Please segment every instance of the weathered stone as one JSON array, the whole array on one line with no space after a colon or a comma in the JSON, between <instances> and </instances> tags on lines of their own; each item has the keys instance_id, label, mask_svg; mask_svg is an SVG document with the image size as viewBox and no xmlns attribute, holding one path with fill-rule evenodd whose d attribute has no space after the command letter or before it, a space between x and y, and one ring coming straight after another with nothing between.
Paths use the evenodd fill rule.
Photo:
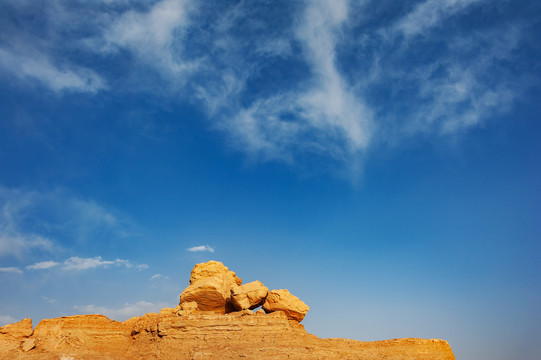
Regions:
<instances>
[{"instance_id":1,"label":"weathered stone","mask_svg":"<svg viewBox=\"0 0 541 360\"><path fill-rule=\"evenodd\" d=\"M180 297L180 304L193 301L196 302L200 311L210 311L223 314L233 310L230 301L230 291L233 285L242 285L242 280L220 262L210 261L206 263L197 264L192 271L190 280L190 284L183 292Z\"/></svg>"},{"instance_id":2,"label":"weathered stone","mask_svg":"<svg viewBox=\"0 0 541 360\"><path fill-rule=\"evenodd\" d=\"M308 306L298 298L290 293L287 289L283 289L279 290L271 290L268 294L263 307L266 313L271 313L276 311L280 311L284 312L288 319L301 322L309 310Z\"/></svg>"},{"instance_id":3,"label":"weathered stone","mask_svg":"<svg viewBox=\"0 0 541 360\"><path fill-rule=\"evenodd\" d=\"M31 336L33 332L32 324L32 320L30 318L26 318L16 323L6 325L0 328L0 334L7 334L17 339L25 338Z\"/></svg>"},{"instance_id":4,"label":"weathered stone","mask_svg":"<svg viewBox=\"0 0 541 360\"><path fill-rule=\"evenodd\" d=\"M192 311L194 312L198 310L198 306L197 302L193 301L191 302L185 302L181 304L180 305L181 310L188 311Z\"/></svg>"},{"instance_id":5,"label":"weathered stone","mask_svg":"<svg viewBox=\"0 0 541 360\"><path fill-rule=\"evenodd\" d=\"M170 314L174 314L175 310L175 308L162 308L159 313L160 314L165 315Z\"/></svg>"},{"instance_id":6,"label":"weathered stone","mask_svg":"<svg viewBox=\"0 0 541 360\"><path fill-rule=\"evenodd\" d=\"M191 302L182 303L178 306L176 307L180 310L175 313L181 316L184 316L192 314L197 312L198 310L198 306L196 302L195 301L191 301Z\"/></svg>"},{"instance_id":7,"label":"weathered stone","mask_svg":"<svg viewBox=\"0 0 541 360\"><path fill-rule=\"evenodd\" d=\"M32 350L34 347L35 349L35 339L27 339L27 340L23 342L21 346L21 350L25 352Z\"/></svg>"},{"instance_id":8,"label":"weathered stone","mask_svg":"<svg viewBox=\"0 0 541 360\"><path fill-rule=\"evenodd\" d=\"M234 285L231 289L231 301L236 310L254 309L262 305L264 302L268 292L268 288L263 285L260 281L254 281L240 286Z\"/></svg>"},{"instance_id":9,"label":"weathered stone","mask_svg":"<svg viewBox=\"0 0 541 360\"><path fill-rule=\"evenodd\" d=\"M256 311L256 315L264 315L266 314L264 310L262 309L260 309Z\"/></svg>"},{"instance_id":10,"label":"weathered stone","mask_svg":"<svg viewBox=\"0 0 541 360\"><path fill-rule=\"evenodd\" d=\"M242 280L238 277L235 272L229 270L223 263L216 261L209 261L205 263L196 264L192 270L190 280L190 284L197 282L197 281L224 275L225 274L230 278L231 282L241 286Z\"/></svg>"},{"instance_id":11,"label":"weathered stone","mask_svg":"<svg viewBox=\"0 0 541 360\"><path fill-rule=\"evenodd\" d=\"M95 359L122 360L166 359L185 360L198 358L195 354L204 349L207 359L235 359L242 355L246 358L255 360L292 358L301 360L324 359L332 360L347 359L378 360L455 360L449 344L443 340L401 339L373 342L362 342L344 339L321 339L306 332L300 323L288 319L282 310L265 316L248 316L250 309L225 315L212 313L197 313L186 316L152 313L120 323L97 315L75 316L44 320L37 326L34 334L21 345L21 341L5 334L0 334L0 359L21 360ZM35 349L27 352L22 350L32 347L30 340L34 340Z\"/></svg>"},{"instance_id":12,"label":"weathered stone","mask_svg":"<svg viewBox=\"0 0 541 360\"><path fill-rule=\"evenodd\" d=\"M102 315L78 315L42 320L36 327L32 336L39 341L39 348L46 348L57 351L73 351L80 348L87 351L102 352L106 353L110 349L114 348L119 351L126 350L129 345L128 337L132 330L124 323L112 320Z\"/></svg>"}]
</instances>

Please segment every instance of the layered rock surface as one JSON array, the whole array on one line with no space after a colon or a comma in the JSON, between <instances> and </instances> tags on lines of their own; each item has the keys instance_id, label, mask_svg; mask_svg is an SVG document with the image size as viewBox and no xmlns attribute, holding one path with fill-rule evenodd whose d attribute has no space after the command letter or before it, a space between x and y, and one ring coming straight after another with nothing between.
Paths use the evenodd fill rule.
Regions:
<instances>
[{"instance_id":1,"label":"layered rock surface","mask_svg":"<svg viewBox=\"0 0 541 360\"><path fill-rule=\"evenodd\" d=\"M33 331L30 318L0 328L0 359L14 359L66 360L87 359L103 360L152 359L278 359L291 358L295 359L428 360L455 360L448 342L442 340L406 339L366 342L342 339L321 339L306 332L295 315L287 312L294 308L301 315L304 311L299 299L283 290L268 292L265 297L270 313L256 312L246 309L261 301L261 286L255 284L238 289L242 281L220 263L213 263L208 266L219 271L213 273L201 265L192 276L190 286L212 278L225 279L222 275L227 274L227 280L222 282L222 289L215 287L225 301L218 301L223 305L206 307L206 290L200 290L200 296L186 296L176 308L164 308L159 314L151 313L122 322L115 321L101 315L81 315L42 320ZM226 310L225 304L231 301L231 296L244 294L240 306L243 310L224 314ZM269 308L270 304L289 304L285 310ZM222 291L227 281L232 282L228 293ZM189 287L189 294L198 293Z\"/></svg>"}]
</instances>

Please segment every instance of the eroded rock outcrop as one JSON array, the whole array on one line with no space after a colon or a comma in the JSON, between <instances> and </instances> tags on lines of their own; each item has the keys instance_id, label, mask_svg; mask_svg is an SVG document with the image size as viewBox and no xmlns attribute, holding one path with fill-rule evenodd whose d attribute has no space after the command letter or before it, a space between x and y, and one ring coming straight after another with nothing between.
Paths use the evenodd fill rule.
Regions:
<instances>
[{"instance_id":1,"label":"eroded rock outcrop","mask_svg":"<svg viewBox=\"0 0 541 360\"><path fill-rule=\"evenodd\" d=\"M21 339L26 338L32 335L33 331L32 320L27 318L15 323L11 324L0 327L0 334L5 334L11 336L16 339Z\"/></svg>"},{"instance_id":2,"label":"eroded rock outcrop","mask_svg":"<svg viewBox=\"0 0 541 360\"><path fill-rule=\"evenodd\" d=\"M112 320L102 315L81 315L42 320L33 331L30 318L0 328L0 359L21 360L56 360L60 359L81 360L132 360L155 359L181 360L194 359L277 359L292 358L296 359L423 360L455 360L447 341L430 339L400 339L370 342L341 339L321 339L306 332L300 323L309 307L286 290L273 290L267 293L267 288L258 281L241 286L241 280L223 264L215 262L196 265L192 274L189 287L182 293L180 304L174 308L164 308L158 313L150 313L121 322ZM240 310L226 313L226 305L234 302ZM264 301L264 311L260 309L255 313L250 309Z\"/></svg>"},{"instance_id":3,"label":"eroded rock outcrop","mask_svg":"<svg viewBox=\"0 0 541 360\"><path fill-rule=\"evenodd\" d=\"M282 289L280 290L273 290L268 293L265 303L263 304L263 308L266 313L271 313L276 311L280 311L284 312L288 319L300 322L302 321L309 310L308 306L298 298L290 293L287 289Z\"/></svg>"},{"instance_id":4,"label":"eroded rock outcrop","mask_svg":"<svg viewBox=\"0 0 541 360\"><path fill-rule=\"evenodd\" d=\"M239 277L220 262L214 261L195 265L191 273L190 284L183 292L180 297L180 307L183 308L184 304L193 303L197 304L197 311L209 311L222 314L249 309L255 309L262 306L266 313L283 311L290 320L301 321L309 310L307 305L287 290L270 290L259 281L255 281L242 285L242 281ZM181 315L187 311L178 311ZM190 309L189 314L195 311Z\"/></svg>"}]
</instances>

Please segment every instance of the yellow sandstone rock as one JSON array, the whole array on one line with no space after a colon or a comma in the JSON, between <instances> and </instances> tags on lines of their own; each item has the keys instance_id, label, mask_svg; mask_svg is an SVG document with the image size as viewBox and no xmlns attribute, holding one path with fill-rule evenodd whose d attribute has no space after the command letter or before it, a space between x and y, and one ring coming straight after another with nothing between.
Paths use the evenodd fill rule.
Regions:
<instances>
[{"instance_id":1,"label":"yellow sandstone rock","mask_svg":"<svg viewBox=\"0 0 541 360\"><path fill-rule=\"evenodd\" d=\"M230 301L230 291L233 285L242 285L242 280L220 262L214 261L209 262L196 265L192 271L190 280L190 284L182 293L180 297L180 303L192 302L196 302L200 311L210 311L223 314L233 311Z\"/></svg>"},{"instance_id":2,"label":"yellow sandstone rock","mask_svg":"<svg viewBox=\"0 0 541 360\"><path fill-rule=\"evenodd\" d=\"M236 310L254 309L262 305L264 302L268 293L268 288L263 285L260 281L254 281L240 286L234 285L231 289L231 301L233 305Z\"/></svg>"},{"instance_id":3,"label":"yellow sandstone rock","mask_svg":"<svg viewBox=\"0 0 541 360\"><path fill-rule=\"evenodd\" d=\"M305 315L309 311L309 307L305 303L295 296L290 293L287 289L283 289L279 290L273 290L268 293L265 303L262 305L266 313L271 313L276 311L280 311L284 312L288 319L300 322L304 319Z\"/></svg>"},{"instance_id":4,"label":"yellow sandstone rock","mask_svg":"<svg viewBox=\"0 0 541 360\"><path fill-rule=\"evenodd\" d=\"M22 339L31 336L33 331L32 324L32 319L27 318L15 323L11 324L0 327L0 334L6 334L11 336L17 339Z\"/></svg>"}]
</instances>

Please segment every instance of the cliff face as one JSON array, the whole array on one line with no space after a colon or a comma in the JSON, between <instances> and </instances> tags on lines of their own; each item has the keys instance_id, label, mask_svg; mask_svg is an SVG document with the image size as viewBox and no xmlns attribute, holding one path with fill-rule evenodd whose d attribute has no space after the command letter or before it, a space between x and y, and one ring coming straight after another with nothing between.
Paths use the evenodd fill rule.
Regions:
<instances>
[{"instance_id":1,"label":"cliff face","mask_svg":"<svg viewBox=\"0 0 541 360\"><path fill-rule=\"evenodd\" d=\"M270 359L335 359L440 360L455 360L448 342L441 340L406 339L366 342L342 339L322 339L307 333L302 325L285 310L263 311L254 312L248 309L227 313L228 293L212 284L210 292L220 294L219 305L204 311L198 309L198 298L194 293L201 292L207 307L208 294L201 290L194 291L195 280L189 287L189 302L181 303L177 308L161 310L160 314L151 313L122 322L118 322L101 315L82 315L42 320L33 331L30 318L0 328L0 359L42 359L46 360L105 359L113 360L136 359ZM241 281L237 281L230 286L239 286ZM205 288L212 282L206 281Z\"/></svg>"}]
</instances>

